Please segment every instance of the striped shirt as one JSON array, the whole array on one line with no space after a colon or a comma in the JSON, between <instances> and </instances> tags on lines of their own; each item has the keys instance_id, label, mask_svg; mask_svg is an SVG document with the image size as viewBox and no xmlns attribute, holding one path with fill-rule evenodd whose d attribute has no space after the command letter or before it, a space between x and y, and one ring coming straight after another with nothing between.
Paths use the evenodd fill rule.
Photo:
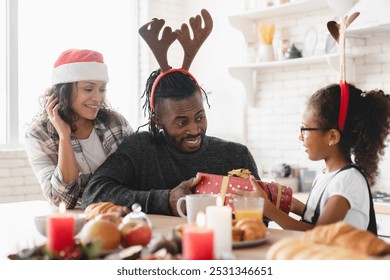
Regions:
<instances>
[{"instance_id":1,"label":"striped shirt","mask_svg":"<svg viewBox=\"0 0 390 280\"><path fill-rule=\"evenodd\" d=\"M28 158L41 187L43 194L51 203L57 206L63 201L67 208L80 207L82 194L87 183L92 174L91 170L85 157L79 141L72 133L71 140L79 171L78 177L68 183L64 183L62 173L58 166L58 159L59 137L54 127L48 119L33 123L25 133L26 143L26 151ZM115 151L126 136L133 132L132 128L124 117L118 113L114 113L105 124L98 118L94 120L94 127L99 138L102 143L103 149L107 157Z\"/></svg>"}]
</instances>

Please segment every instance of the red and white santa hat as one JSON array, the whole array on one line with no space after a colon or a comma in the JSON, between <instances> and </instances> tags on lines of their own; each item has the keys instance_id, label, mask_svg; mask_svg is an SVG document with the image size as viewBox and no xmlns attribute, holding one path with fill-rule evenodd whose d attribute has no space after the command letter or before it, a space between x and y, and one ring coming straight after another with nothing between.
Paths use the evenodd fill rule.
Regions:
<instances>
[{"instance_id":1,"label":"red and white santa hat","mask_svg":"<svg viewBox=\"0 0 390 280\"><path fill-rule=\"evenodd\" d=\"M99 81L108 82L109 78L108 75L107 66L104 62L102 54L96 51L85 49L70 49L63 52L59 57L55 63L54 68L52 74L52 85L74 82L79 81L94 80Z\"/></svg>"}]
</instances>

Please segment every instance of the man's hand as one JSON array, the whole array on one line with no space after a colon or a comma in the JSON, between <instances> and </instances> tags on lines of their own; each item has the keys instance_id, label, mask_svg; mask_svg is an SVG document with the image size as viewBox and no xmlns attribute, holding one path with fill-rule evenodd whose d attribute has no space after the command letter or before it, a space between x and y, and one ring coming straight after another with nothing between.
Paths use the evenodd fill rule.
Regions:
<instances>
[{"instance_id":1,"label":"man's hand","mask_svg":"<svg viewBox=\"0 0 390 280\"><path fill-rule=\"evenodd\" d=\"M178 213L176 205L179 198L184 197L184 196L192 193L191 189L195 186L201 181L201 177L197 173L196 177L190 179L181 183L176 187L170 191L169 196L169 203L172 213L176 216L178 216Z\"/></svg>"}]
</instances>

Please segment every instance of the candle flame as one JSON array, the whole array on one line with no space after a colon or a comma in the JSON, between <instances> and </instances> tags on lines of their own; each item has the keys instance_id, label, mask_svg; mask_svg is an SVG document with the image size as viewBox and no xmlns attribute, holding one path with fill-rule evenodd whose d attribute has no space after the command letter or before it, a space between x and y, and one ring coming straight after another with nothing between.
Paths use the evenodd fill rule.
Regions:
<instances>
[{"instance_id":1,"label":"candle flame","mask_svg":"<svg viewBox=\"0 0 390 280\"><path fill-rule=\"evenodd\" d=\"M223 207L223 201L221 196L218 196L216 201L216 205L221 207L222 205Z\"/></svg>"},{"instance_id":2,"label":"candle flame","mask_svg":"<svg viewBox=\"0 0 390 280\"><path fill-rule=\"evenodd\" d=\"M61 214L65 213L66 209L66 206L64 202L61 202L59 205L59 211Z\"/></svg>"},{"instance_id":3,"label":"candle flame","mask_svg":"<svg viewBox=\"0 0 390 280\"><path fill-rule=\"evenodd\" d=\"M198 227L205 227L206 223L206 218L204 212L200 211L201 212L198 212L196 220L196 223Z\"/></svg>"}]
</instances>

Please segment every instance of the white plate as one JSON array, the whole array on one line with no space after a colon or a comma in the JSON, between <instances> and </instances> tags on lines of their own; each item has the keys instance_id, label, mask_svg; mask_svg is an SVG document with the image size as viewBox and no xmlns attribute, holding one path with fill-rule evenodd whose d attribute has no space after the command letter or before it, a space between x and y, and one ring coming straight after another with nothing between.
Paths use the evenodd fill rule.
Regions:
<instances>
[{"instance_id":1,"label":"white plate","mask_svg":"<svg viewBox=\"0 0 390 280\"><path fill-rule=\"evenodd\" d=\"M257 246L268 241L269 239L269 237L264 237L266 238L254 239L256 240L240 241L235 241L232 243L233 249L249 247L252 247Z\"/></svg>"},{"instance_id":2,"label":"white plate","mask_svg":"<svg viewBox=\"0 0 390 280\"><path fill-rule=\"evenodd\" d=\"M325 52L328 54L330 53L334 53L336 50L336 45L337 43L335 39L329 34L327 36L325 48Z\"/></svg>"},{"instance_id":3,"label":"white plate","mask_svg":"<svg viewBox=\"0 0 390 280\"><path fill-rule=\"evenodd\" d=\"M305 36L304 42L303 43L302 56L305 57L312 56L314 53L315 48L317 44L317 38L318 36L317 31L315 27L310 27L312 28L309 28Z\"/></svg>"}]
</instances>

